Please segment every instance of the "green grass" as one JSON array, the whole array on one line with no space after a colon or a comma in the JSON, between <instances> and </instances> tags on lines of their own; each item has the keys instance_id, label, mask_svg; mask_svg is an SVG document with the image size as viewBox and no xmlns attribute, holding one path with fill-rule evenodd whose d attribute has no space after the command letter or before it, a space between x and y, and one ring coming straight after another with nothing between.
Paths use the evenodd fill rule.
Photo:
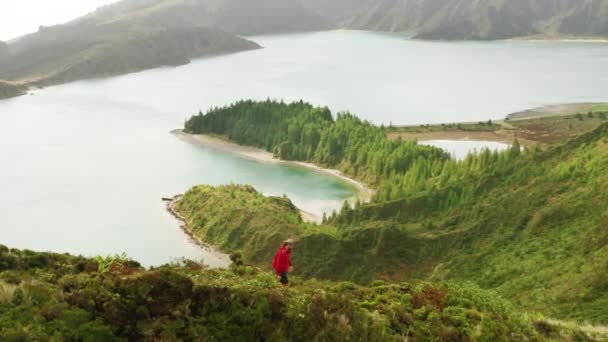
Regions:
<instances>
[{"instance_id":1,"label":"green grass","mask_svg":"<svg viewBox=\"0 0 608 342\"><path fill-rule=\"evenodd\" d=\"M379 279L398 281L417 279L473 281L504 296L523 308L539 311L556 318L607 324L608 320L608 263L608 230L608 195L600 190L608 187L608 125L587 117L579 121L599 127L546 150L531 149L520 155L508 151L500 155L471 158L454 165L449 181L444 182L431 175L424 190L411 192L391 200L378 199L357 209L348 209L315 229L298 221L295 208L273 205L273 200L236 187L237 195L226 198L225 189L206 187L207 192L183 197L189 206L187 210L178 209L203 239L228 251L241 251L248 261L267 269L273 254L282 239L289 236L299 239L293 254L297 272L304 277L353 281L363 284ZM241 196L250 196L263 203L261 208L246 205L254 200L242 200ZM218 206L204 203L223 203Z\"/></svg>"},{"instance_id":2,"label":"green grass","mask_svg":"<svg viewBox=\"0 0 608 342\"><path fill-rule=\"evenodd\" d=\"M597 103L599 104L594 104L591 109L592 112L608 112L608 103Z\"/></svg>"},{"instance_id":3,"label":"green grass","mask_svg":"<svg viewBox=\"0 0 608 342\"><path fill-rule=\"evenodd\" d=\"M292 277L290 288L283 288L272 274L259 271L245 264L235 255L230 270L208 270L196 263L187 261L146 270L131 261L117 271L100 273L95 260L65 255L16 250L0 247L0 341L124 341L128 340L281 341L500 341L593 341L603 337L602 332L583 332L575 326L551 323L534 314L522 312L492 291L483 290L473 284L451 282L434 284L426 282L391 283L376 281L368 287L351 283L310 280ZM10 295L4 295L4 288L10 288Z\"/></svg>"}]
</instances>

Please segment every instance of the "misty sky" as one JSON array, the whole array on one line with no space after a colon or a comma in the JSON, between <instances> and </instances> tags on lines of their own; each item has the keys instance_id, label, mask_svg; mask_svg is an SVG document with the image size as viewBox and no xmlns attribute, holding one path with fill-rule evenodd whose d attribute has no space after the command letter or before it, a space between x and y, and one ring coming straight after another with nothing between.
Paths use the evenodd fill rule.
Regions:
<instances>
[{"instance_id":1,"label":"misty sky","mask_svg":"<svg viewBox=\"0 0 608 342\"><path fill-rule=\"evenodd\" d=\"M36 31L41 24L47 26L65 22L95 10L98 6L110 3L116 2L116 0L16 0L12 1L4 0L0 0L0 40L9 40L18 36Z\"/></svg>"}]
</instances>

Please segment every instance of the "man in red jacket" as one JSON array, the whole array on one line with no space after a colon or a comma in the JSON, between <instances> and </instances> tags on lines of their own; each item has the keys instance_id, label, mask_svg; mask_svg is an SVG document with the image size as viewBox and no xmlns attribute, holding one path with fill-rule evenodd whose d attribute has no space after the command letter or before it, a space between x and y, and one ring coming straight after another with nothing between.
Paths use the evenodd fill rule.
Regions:
<instances>
[{"instance_id":1,"label":"man in red jacket","mask_svg":"<svg viewBox=\"0 0 608 342\"><path fill-rule=\"evenodd\" d=\"M283 286L287 287L289 283L288 277L288 273L293 271L290 255L291 251L294 241L293 239L286 239L278 250L273 260L272 266L276 273L279 280Z\"/></svg>"}]
</instances>

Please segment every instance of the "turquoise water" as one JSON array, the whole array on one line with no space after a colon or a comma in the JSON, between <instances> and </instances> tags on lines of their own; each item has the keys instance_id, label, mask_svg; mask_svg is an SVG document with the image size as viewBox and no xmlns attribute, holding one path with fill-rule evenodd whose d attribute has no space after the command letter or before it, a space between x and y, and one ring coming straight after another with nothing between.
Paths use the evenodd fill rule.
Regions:
<instances>
[{"instance_id":1,"label":"turquoise water","mask_svg":"<svg viewBox=\"0 0 608 342\"><path fill-rule=\"evenodd\" d=\"M149 265L163 263L182 256L217 264L222 260L191 243L164 208L161 197L181 193L196 184L250 183L266 194L287 195L301 208L318 214L338 207L353 191L350 187L326 175L284 165L258 163L219 151L189 144L168 133L182 126L185 118L201 109L226 104L242 98L282 98L288 100L302 99L338 110L348 110L377 123L406 124L486 120L528 107L559 102L605 100L608 65L608 46L600 44L500 42L482 43L437 43L410 41L399 36L347 31L254 37L266 49L198 60L184 67L159 69L106 79L84 81L32 91L34 94L0 102L0 242L12 247L96 255L126 251L131 256Z\"/></svg>"},{"instance_id":2,"label":"turquoise water","mask_svg":"<svg viewBox=\"0 0 608 342\"><path fill-rule=\"evenodd\" d=\"M131 256L148 264L160 264L182 256L214 264L220 262L214 254L203 251L189 241L165 209L160 197L182 193L195 184L249 183L265 194L278 195L286 194L299 206L310 212L319 213L339 207L344 199L353 195L353 189L335 178L292 166L259 163L220 151L187 143L170 134L170 130L179 127L188 110L164 111L146 104L146 96L129 100L106 96L103 87L86 84L72 84L37 92L36 96L25 96L0 103L2 122L0 129L0 186L0 242L13 247L76 253L87 255L106 254L125 251Z\"/></svg>"}]
</instances>

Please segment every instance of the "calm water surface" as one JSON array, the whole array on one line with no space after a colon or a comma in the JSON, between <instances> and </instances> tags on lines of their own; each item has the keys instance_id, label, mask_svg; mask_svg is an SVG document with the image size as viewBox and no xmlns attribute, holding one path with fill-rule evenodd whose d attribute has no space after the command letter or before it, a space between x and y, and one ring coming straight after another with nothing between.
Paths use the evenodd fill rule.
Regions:
<instances>
[{"instance_id":1,"label":"calm water surface","mask_svg":"<svg viewBox=\"0 0 608 342\"><path fill-rule=\"evenodd\" d=\"M14 247L94 255L125 251L131 256L149 265L162 263L183 256L215 264L222 262L191 243L164 209L161 197L183 192L194 184L250 183L266 194L287 194L299 206L308 211L319 213L339 207L343 199L352 195L352 188L332 178L290 166L261 164L218 151L186 143L169 134L170 130L181 127L188 116L200 109L227 104L241 98L282 98L288 100L302 99L338 110L349 110L376 123L413 124L430 122L486 120L528 107L560 102L606 100L608 72L608 46L599 44L500 42L486 43L438 43L410 41L397 35L344 31L333 32L254 37L266 49L200 60L184 67L159 69L114 78L79 82L34 91L35 95L0 101L0 242Z\"/></svg>"},{"instance_id":2,"label":"calm water surface","mask_svg":"<svg viewBox=\"0 0 608 342\"><path fill-rule=\"evenodd\" d=\"M475 153L480 152L484 149L488 149L491 151L503 151L509 148L512 145L497 142L483 141L437 140L430 140L426 141L421 141L418 143L425 145L434 146L445 150L452 155L452 157L458 160L462 160L470 153Z\"/></svg>"}]
</instances>

